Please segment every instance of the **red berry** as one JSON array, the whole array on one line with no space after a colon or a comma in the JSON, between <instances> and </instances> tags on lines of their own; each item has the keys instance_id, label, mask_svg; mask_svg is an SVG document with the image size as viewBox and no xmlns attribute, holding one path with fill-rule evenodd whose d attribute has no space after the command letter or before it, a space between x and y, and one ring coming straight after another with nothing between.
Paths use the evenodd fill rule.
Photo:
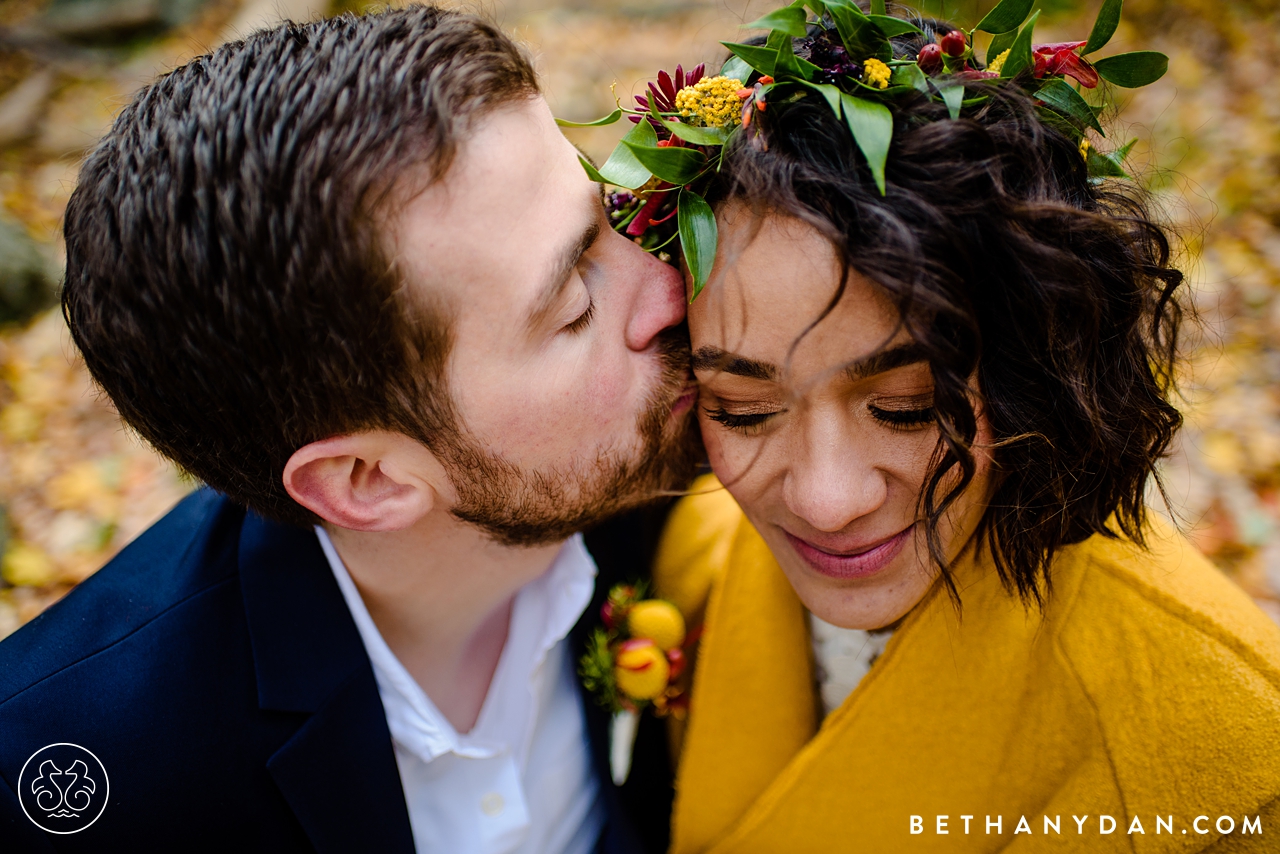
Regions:
<instances>
[{"instance_id":1,"label":"red berry","mask_svg":"<svg viewBox=\"0 0 1280 854\"><path fill-rule=\"evenodd\" d=\"M967 42L964 33L959 30L952 30L942 37L940 45L943 52L952 57L959 57L963 55L965 51Z\"/></svg>"},{"instance_id":2,"label":"red berry","mask_svg":"<svg viewBox=\"0 0 1280 854\"><path fill-rule=\"evenodd\" d=\"M919 66L922 71L930 76L942 72L943 66L942 49L937 43L925 45L920 51L917 60Z\"/></svg>"},{"instance_id":3,"label":"red berry","mask_svg":"<svg viewBox=\"0 0 1280 854\"><path fill-rule=\"evenodd\" d=\"M681 649L677 647L667 651L666 655L670 666L670 679L675 679L680 675L684 668L686 663L686 659Z\"/></svg>"}]
</instances>

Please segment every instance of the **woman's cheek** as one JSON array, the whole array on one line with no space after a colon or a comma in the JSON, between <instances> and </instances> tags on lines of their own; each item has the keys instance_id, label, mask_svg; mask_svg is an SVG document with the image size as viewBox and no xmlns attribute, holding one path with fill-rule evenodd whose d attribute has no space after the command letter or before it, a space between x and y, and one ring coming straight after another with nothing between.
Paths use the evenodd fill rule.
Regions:
<instances>
[{"instance_id":1,"label":"woman's cheek","mask_svg":"<svg viewBox=\"0 0 1280 854\"><path fill-rule=\"evenodd\" d=\"M740 435L701 415L700 422L703 430L704 444L712 468L720 481L740 503L749 503L756 497L762 483L769 480L768 467L771 460L765 459L768 442L764 438Z\"/></svg>"}]
</instances>

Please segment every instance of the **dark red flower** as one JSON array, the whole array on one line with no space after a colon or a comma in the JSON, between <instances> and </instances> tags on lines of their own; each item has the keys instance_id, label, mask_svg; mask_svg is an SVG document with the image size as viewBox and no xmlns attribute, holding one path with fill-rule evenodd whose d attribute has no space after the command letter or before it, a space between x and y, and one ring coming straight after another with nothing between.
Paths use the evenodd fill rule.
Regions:
<instances>
[{"instance_id":1,"label":"dark red flower","mask_svg":"<svg viewBox=\"0 0 1280 854\"><path fill-rule=\"evenodd\" d=\"M1047 76L1063 75L1072 77L1083 87L1092 89L1098 85L1099 77L1095 69L1082 57L1076 51L1085 45L1085 41L1033 45L1033 54L1035 63L1034 74L1037 79Z\"/></svg>"},{"instance_id":2,"label":"dark red flower","mask_svg":"<svg viewBox=\"0 0 1280 854\"><path fill-rule=\"evenodd\" d=\"M641 110L648 112L653 104L659 113L671 113L676 112L675 102L677 93L683 88L694 85L703 78L705 70L705 63L696 66L686 74L681 65L677 65L673 76L664 70L658 71L657 82L648 82L649 95L636 95L635 100ZM649 120L659 132L667 132L651 118ZM637 124L640 120L640 116L629 116L630 121Z\"/></svg>"},{"instance_id":3,"label":"dark red flower","mask_svg":"<svg viewBox=\"0 0 1280 854\"><path fill-rule=\"evenodd\" d=\"M804 40L797 47L797 55L817 65L821 70L815 78L815 82L824 83L834 83L842 76L857 76L861 73L862 65L850 57L841 40L837 31L824 29L815 36Z\"/></svg>"},{"instance_id":4,"label":"dark red flower","mask_svg":"<svg viewBox=\"0 0 1280 854\"><path fill-rule=\"evenodd\" d=\"M650 195L635 217L627 227L626 234L633 237L641 236L653 225L659 209L670 197L670 191L674 186L666 182L660 182ZM660 147L663 142L659 142Z\"/></svg>"}]
</instances>

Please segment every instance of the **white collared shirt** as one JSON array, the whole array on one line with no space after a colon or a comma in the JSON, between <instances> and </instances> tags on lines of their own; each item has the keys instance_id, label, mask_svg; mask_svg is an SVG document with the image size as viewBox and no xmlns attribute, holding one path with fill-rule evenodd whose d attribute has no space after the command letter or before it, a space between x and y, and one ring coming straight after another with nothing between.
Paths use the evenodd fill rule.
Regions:
<instances>
[{"instance_id":1,"label":"white collared shirt","mask_svg":"<svg viewBox=\"0 0 1280 854\"><path fill-rule=\"evenodd\" d=\"M521 588L514 600L507 640L475 726L466 735L457 733L387 646L325 530L315 530L370 658L393 743L418 854L587 854L593 849L605 821L598 780L593 773L584 716L575 679L575 664L567 635L592 598L596 567L579 534L567 541L545 574Z\"/></svg>"}]
</instances>

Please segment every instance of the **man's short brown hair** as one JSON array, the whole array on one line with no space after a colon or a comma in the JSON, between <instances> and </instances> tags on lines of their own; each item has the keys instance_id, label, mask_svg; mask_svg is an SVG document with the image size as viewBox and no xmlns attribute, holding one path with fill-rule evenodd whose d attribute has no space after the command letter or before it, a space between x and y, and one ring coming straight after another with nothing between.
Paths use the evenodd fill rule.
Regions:
<instances>
[{"instance_id":1,"label":"man's short brown hair","mask_svg":"<svg viewBox=\"0 0 1280 854\"><path fill-rule=\"evenodd\" d=\"M416 438L434 450L456 427L443 381L449 346L448 311L407 298L377 240L377 226L402 176L411 172L432 181L445 173L470 122L492 108L537 94L537 79L525 54L495 26L478 18L421 5L377 14L282 26L221 47L156 81L136 96L83 166L66 214L67 273L62 300L66 319L90 371L130 426L184 469L239 502L270 517L305 524L314 518L283 490L282 469L295 449L324 437L387 428Z\"/></svg>"}]
</instances>

